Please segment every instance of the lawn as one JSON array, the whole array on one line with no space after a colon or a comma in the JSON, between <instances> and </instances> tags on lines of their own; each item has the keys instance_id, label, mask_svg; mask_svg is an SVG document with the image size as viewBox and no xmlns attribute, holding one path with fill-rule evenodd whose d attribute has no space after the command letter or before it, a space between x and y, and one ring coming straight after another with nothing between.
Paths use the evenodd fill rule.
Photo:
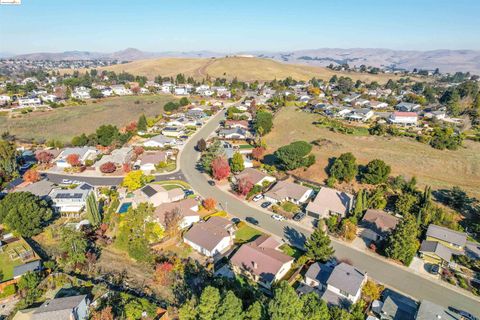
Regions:
<instances>
[{"instance_id":1,"label":"lawn","mask_svg":"<svg viewBox=\"0 0 480 320\"><path fill-rule=\"evenodd\" d=\"M187 182L180 180L166 180L162 181L158 181L154 183L162 185L165 189L170 190L175 188L190 189L191 187Z\"/></svg>"},{"instance_id":2,"label":"lawn","mask_svg":"<svg viewBox=\"0 0 480 320\"><path fill-rule=\"evenodd\" d=\"M19 240L3 246L3 250L0 254L0 272L2 275L0 282L14 278L13 277L13 271L16 266L22 265L30 261L33 261L39 259L34 253L32 258L23 261L20 257L16 256L19 252L32 250L30 246L23 239L19 239ZM12 260L11 256L14 257Z\"/></svg>"},{"instance_id":3,"label":"lawn","mask_svg":"<svg viewBox=\"0 0 480 320\"><path fill-rule=\"evenodd\" d=\"M315 164L306 170L298 169L295 173L304 178L321 183L327 178L326 168L330 159L346 152L352 152L357 159L358 163L363 165L376 158L383 160L392 167L392 175L403 175L408 178L416 176L420 186L429 185L434 189L449 188L453 186L459 186L473 196L480 197L480 189L477 184L480 179L480 143L471 141L464 141L464 147L456 151L438 150L409 138L401 137L357 136L332 132L328 129L315 126L313 122L318 120L320 116L299 111L294 108L283 108L275 117L273 130L265 137L269 152L273 152L279 147L296 140L304 140L308 142L321 139L322 143L318 146L314 146L313 151L317 160Z\"/></svg>"},{"instance_id":4,"label":"lawn","mask_svg":"<svg viewBox=\"0 0 480 320\"><path fill-rule=\"evenodd\" d=\"M240 223L240 225L236 233L235 234L235 242L239 244L246 243L251 241L264 234L261 231L250 226L249 225Z\"/></svg>"},{"instance_id":5,"label":"lawn","mask_svg":"<svg viewBox=\"0 0 480 320\"><path fill-rule=\"evenodd\" d=\"M284 253L291 257L292 257L296 260L304 254L305 253L301 250L291 246L287 244L282 244L279 249Z\"/></svg>"},{"instance_id":6,"label":"lawn","mask_svg":"<svg viewBox=\"0 0 480 320\"><path fill-rule=\"evenodd\" d=\"M138 117L143 113L149 116L154 116L162 113L164 104L175 99L169 95L153 95L151 96L133 96L115 97L88 101L86 105L70 106L54 109L50 111L28 113L14 118L0 117L0 131L7 131L21 139L47 140L52 139L60 140L64 142L69 142L73 136L83 133L88 134L94 132L101 124L112 124L121 127L133 121L137 121Z\"/></svg>"}]
</instances>

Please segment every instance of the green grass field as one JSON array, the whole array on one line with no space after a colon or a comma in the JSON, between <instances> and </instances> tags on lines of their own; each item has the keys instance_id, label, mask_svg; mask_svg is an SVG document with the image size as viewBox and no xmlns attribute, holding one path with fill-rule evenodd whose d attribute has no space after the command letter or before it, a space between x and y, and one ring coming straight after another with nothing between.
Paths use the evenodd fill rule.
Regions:
<instances>
[{"instance_id":1,"label":"green grass field","mask_svg":"<svg viewBox=\"0 0 480 320\"><path fill-rule=\"evenodd\" d=\"M31 247L22 239L19 240L3 247L3 251L0 254L0 272L2 276L0 279L0 282L8 280L13 278L13 271L15 267L23 264L29 261L23 261L20 257L18 257L16 253L26 250L31 250ZM38 259L35 257L29 260L30 261ZM11 255L13 258L12 260Z\"/></svg>"},{"instance_id":2,"label":"green grass field","mask_svg":"<svg viewBox=\"0 0 480 320\"><path fill-rule=\"evenodd\" d=\"M33 139L34 141L55 139L65 142L69 142L73 136L83 133L87 134L92 133L102 124L111 124L121 127L133 121L137 121L138 117L143 113L149 116L154 116L162 113L164 104L175 99L175 98L169 95L154 95L150 96L135 96L115 97L88 101L86 105L70 106L59 108L49 111L43 111L33 112L11 118L4 116L0 116L0 132L8 131L19 138L26 140Z\"/></svg>"},{"instance_id":3,"label":"green grass field","mask_svg":"<svg viewBox=\"0 0 480 320\"><path fill-rule=\"evenodd\" d=\"M249 242L262 235L264 234L259 230L245 224L240 226L235 234L235 242L239 244L245 243Z\"/></svg>"}]
</instances>

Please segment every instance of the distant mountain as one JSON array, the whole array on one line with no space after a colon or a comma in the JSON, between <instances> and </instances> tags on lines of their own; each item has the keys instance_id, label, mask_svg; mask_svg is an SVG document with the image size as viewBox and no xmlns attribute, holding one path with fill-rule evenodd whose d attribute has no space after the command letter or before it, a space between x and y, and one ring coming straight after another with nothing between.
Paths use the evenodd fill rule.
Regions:
<instances>
[{"instance_id":1,"label":"distant mountain","mask_svg":"<svg viewBox=\"0 0 480 320\"><path fill-rule=\"evenodd\" d=\"M286 63L301 64L313 66L326 66L347 63L351 66L358 66L362 65L380 67L391 67L409 70L418 69L427 69L432 70L438 68L443 72L469 71L475 74L480 74L480 51L468 50L443 50L421 51L408 51L384 49L364 48L341 49L329 48L307 50L276 52L260 51L232 53L228 54L224 53L205 51L178 52L174 51L166 52L147 52L132 48L110 53L105 53L82 51L70 51L58 53L35 53L18 55L13 57L19 59L42 60L86 60L97 59L127 61L131 61L165 57L180 58L202 58L223 57L229 55L251 55L262 58L267 58Z\"/></svg>"}]
</instances>

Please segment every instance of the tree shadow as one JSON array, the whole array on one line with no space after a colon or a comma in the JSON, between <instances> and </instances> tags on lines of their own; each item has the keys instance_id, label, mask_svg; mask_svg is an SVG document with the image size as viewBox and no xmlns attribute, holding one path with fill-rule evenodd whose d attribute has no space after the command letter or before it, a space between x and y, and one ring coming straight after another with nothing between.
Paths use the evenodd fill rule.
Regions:
<instances>
[{"instance_id":1,"label":"tree shadow","mask_svg":"<svg viewBox=\"0 0 480 320\"><path fill-rule=\"evenodd\" d=\"M307 239L306 235L293 228L289 226L285 226L284 229L284 236L285 240L294 246L304 250L304 245Z\"/></svg>"},{"instance_id":2,"label":"tree shadow","mask_svg":"<svg viewBox=\"0 0 480 320\"><path fill-rule=\"evenodd\" d=\"M263 159L263 163L269 165L277 165L279 161L277 157L273 154L267 154L269 155L265 155Z\"/></svg>"}]
</instances>

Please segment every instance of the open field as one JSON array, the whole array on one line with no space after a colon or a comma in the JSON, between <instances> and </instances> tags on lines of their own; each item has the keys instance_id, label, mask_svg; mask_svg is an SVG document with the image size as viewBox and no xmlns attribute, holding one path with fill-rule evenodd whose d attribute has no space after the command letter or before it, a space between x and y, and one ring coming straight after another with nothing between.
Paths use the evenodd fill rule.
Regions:
<instances>
[{"instance_id":1,"label":"open field","mask_svg":"<svg viewBox=\"0 0 480 320\"><path fill-rule=\"evenodd\" d=\"M148 116L153 116L163 112L163 107L166 102L174 100L173 96L167 95L157 95L153 96L131 96L107 98L99 100L95 103L93 99L85 105L64 107L42 112L34 112L14 118L9 118L5 116L0 117L0 132L8 131L21 139L34 139L37 141L40 139L55 139L65 142L70 141L73 136L83 133L89 134L95 131L97 127L103 124L113 124L120 127L125 125L132 121L136 121L143 112ZM134 103L139 100L139 104Z\"/></svg>"},{"instance_id":2,"label":"open field","mask_svg":"<svg viewBox=\"0 0 480 320\"><path fill-rule=\"evenodd\" d=\"M118 73L123 71L137 75L143 75L151 79L158 75L165 76L174 76L180 73L199 79L205 78L208 75L214 78L218 77L232 79L236 77L240 80L245 81L251 81L256 80L263 81L291 77L298 80L309 80L314 77L326 80L330 79L334 74L348 76L355 80L361 80L369 82L374 81L381 83L386 83L390 78L399 80L400 76L385 74L377 74L379 75L342 72L338 72L322 67L317 67L282 63L268 59L240 57L225 57L227 58L203 59L167 58L140 60L128 63L100 68L100 70L109 70ZM61 73L72 72L72 70L60 70ZM83 72L86 70L79 70Z\"/></svg>"},{"instance_id":3,"label":"open field","mask_svg":"<svg viewBox=\"0 0 480 320\"><path fill-rule=\"evenodd\" d=\"M332 132L325 128L319 128L312 124L319 116L295 110L294 107L282 109L274 118L274 130L265 137L270 152L295 140L304 140L310 142L319 139L326 139L322 147L314 146L313 151L317 159L317 163L307 170L299 169L295 173L307 179L322 182L326 179L327 175L325 171L329 158L336 157L345 152L353 152L359 164L365 164L376 158L382 159L392 167L392 175L403 175L408 178L416 175L420 185L431 185L433 189L448 188L454 186L459 186L475 197L480 198L480 142L464 141L465 148L455 151L437 150L408 138L394 137L360 136L347 135Z\"/></svg>"}]
</instances>

